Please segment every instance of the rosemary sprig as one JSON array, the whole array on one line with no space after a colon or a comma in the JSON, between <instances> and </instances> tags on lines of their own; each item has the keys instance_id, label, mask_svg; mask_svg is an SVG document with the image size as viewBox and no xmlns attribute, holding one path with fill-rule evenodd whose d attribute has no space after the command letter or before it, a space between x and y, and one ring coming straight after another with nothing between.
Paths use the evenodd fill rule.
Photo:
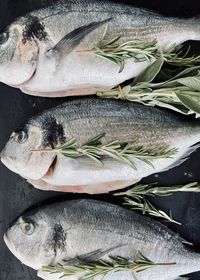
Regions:
<instances>
[{"instance_id":1,"label":"rosemary sprig","mask_svg":"<svg viewBox=\"0 0 200 280\"><path fill-rule=\"evenodd\" d=\"M136 185L132 188L127 190L128 191L115 193L112 195L119 196L124 196L124 205L128 206L132 209L140 211L144 214L146 214L146 213L151 216L164 219L166 221L178 224L180 225L180 223L174 220L171 213L171 211L169 215L155 206L147 199L146 200L146 196L150 195L153 196L157 195L158 196L168 196L174 194L172 193L181 192L192 192L199 193L200 191L200 184L196 182L192 182L194 183L190 183L183 185L176 185L168 187L160 186L155 185L157 184L140 184Z\"/></svg>"},{"instance_id":2,"label":"rosemary sprig","mask_svg":"<svg viewBox=\"0 0 200 280\"><path fill-rule=\"evenodd\" d=\"M164 186L158 186L154 184L138 184L124 192L115 193L114 195L117 196L126 196L136 198L134 197L139 197L142 195L165 196L169 196L177 192L190 192L199 193L200 191L200 184L196 182L192 182L184 185Z\"/></svg>"},{"instance_id":3,"label":"rosemary sprig","mask_svg":"<svg viewBox=\"0 0 200 280\"><path fill-rule=\"evenodd\" d=\"M138 159L151 166L154 167L151 161L156 159L167 158L171 158L179 151L175 148L170 148L169 145L154 145L150 148L146 148L142 146L137 144L137 140L121 143L117 140L110 143L104 145L101 140L105 135L105 133L102 133L91 139L83 145L79 145L76 139L71 139L62 145L54 149L40 149L32 150L32 152L57 152L67 157L74 158L85 156L90 158L98 164L103 165L102 157L106 156L122 162L129 165L136 170L137 168L134 162L134 159Z\"/></svg>"},{"instance_id":4,"label":"rosemary sprig","mask_svg":"<svg viewBox=\"0 0 200 280\"><path fill-rule=\"evenodd\" d=\"M101 260L94 262L89 263L79 259L79 263L75 265L68 265L68 264L53 266L46 266L42 268L44 272L50 273L61 274L60 278L67 276L73 276L77 274L82 274L79 279L82 280L94 279L95 277L100 275L104 276L104 277L110 273L124 271L135 273L138 273L144 270L152 268L156 266L167 266L176 265L176 262L166 263L155 263L146 257L140 252L139 252L138 256L135 261L128 260L124 258L120 257L109 257L111 261L105 261Z\"/></svg>"},{"instance_id":5,"label":"rosemary sprig","mask_svg":"<svg viewBox=\"0 0 200 280\"><path fill-rule=\"evenodd\" d=\"M130 142L125 143L121 143L117 140L107 144L103 145L101 140L105 136L105 132L91 139L86 143L80 146L77 143L76 139L72 139L67 142L56 149L56 151L62 154L67 157L76 158L82 156L86 156L92 159L99 164L103 164L101 160L103 156L108 156L129 165L136 170L136 166L134 163L134 159L140 160L153 167L151 161L157 159L166 158L170 158L174 156L177 152L177 148L171 148L167 145L155 145L150 148L146 148L140 145L137 145L137 139Z\"/></svg>"},{"instance_id":6,"label":"rosemary sprig","mask_svg":"<svg viewBox=\"0 0 200 280\"><path fill-rule=\"evenodd\" d=\"M135 62L140 62L149 61L149 62L157 57L158 49L156 45L156 40L155 40L151 42L143 42L138 40L130 41L121 44L119 43L118 42L120 38L121 37L117 37L112 40L107 42L105 42L101 41L101 42L95 45L93 50L95 55L107 59L111 61L119 66L119 72L123 71L125 65L125 61L128 59L133 58Z\"/></svg>"},{"instance_id":7,"label":"rosemary sprig","mask_svg":"<svg viewBox=\"0 0 200 280\"><path fill-rule=\"evenodd\" d=\"M77 52L80 54L93 54L97 56L108 60L118 65L119 67L119 72L122 72L124 68L126 60L132 58L136 62L142 62L146 61L149 62L156 59L160 58L161 51L158 44L156 40L150 41L152 42L147 42L139 40L130 40L126 42L121 42L121 37L117 36L111 39L107 39L107 27L100 41L96 45L95 43L93 48L89 50L78 50ZM200 61L200 55L192 56L188 57L189 48L184 55L181 50L178 54L174 50L175 46L171 46L171 47L164 51L163 54L164 61L172 65L183 67L191 67L197 65L199 65Z\"/></svg>"},{"instance_id":8,"label":"rosemary sprig","mask_svg":"<svg viewBox=\"0 0 200 280\"><path fill-rule=\"evenodd\" d=\"M124 198L124 205L126 205L130 207L130 208L134 210L141 211L143 215L147 214L155 217L160 218L168 222L171 222L176 224L181 225L181 223L173 219L171 213L171 211L169 215L163 211L153 205L150 201L145 198L145 196L141 196L137 195L135 198L131 198L127 197Z\"/></svg>"}]
</instances>

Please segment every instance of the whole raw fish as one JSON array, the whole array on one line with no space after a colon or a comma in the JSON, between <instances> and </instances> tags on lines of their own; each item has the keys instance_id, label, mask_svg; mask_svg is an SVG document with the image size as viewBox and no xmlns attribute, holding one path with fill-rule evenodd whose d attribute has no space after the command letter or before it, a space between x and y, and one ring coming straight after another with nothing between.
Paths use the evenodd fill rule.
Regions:
<instances>
[{"instance_id":1,"label":"whole raw fish","mask_svg":"<svg viewBox=\"0 0 200 280\"><path fill-rule=\"evenodd\" d=\"M139 104L113 100L107 100L95 98L85 98L83 99L71 101L49 110L36 117L31 118L23 127L13 133L5 147L1 153L1 160L8 168L24 177L37 188L45 190L50 190L68 192L104 193L126 187L137 182L148 175L168 169L179 164L187 158L190 153L196 149L198 145L194 146L200 139L199 120L188 119L184 119L178 114L156 108L148 107ZM136 169L125 163L109 157L102 157L103 166L98 165L94 160L86 156L75 158L66 157L54 149L74 137L79 145L102 133L106 133L101 143L107 144L117 140L121 143L130 141L137 139L136 146L142 146L148 150L156 145L169 145L170 149L176 148L177 152L169 158L156 158L151 160L152 166L136 158L131 158L135 164Z\"/></svg>"},{"instance_id":2,"label":"whole raw fish","mask_svg":"<svg viewBox=\"0 0 200 280\"><path fill-rule=\"evenodd\" d=\"M30 94L51 97L55 97L71 95L82 95L94 93L98 90L111 88L131 78L135 77L155 60L141 62L137 62L133 59L127 59L124 69L120 74L118 65L96 56L92 53L85 54L80 51L90 50L100 41L107 25L107 38L112 39L117 36L121 36L121 42L126 42L132 40L141 40L145 42L150 42L156 38L159 48L164 49L183 43L188 40L200 40L200 22L199 18L189 19L168 18L146 10L118 3L113 3L106 0L75 0L61 1L49 7L32 12L18 19L9 26L0 36L0 82L19 88L24 92Z\"/></svg>"},{"instance_id":3,"label":"whole raw fish","mask_svg":"<svg viewBox=\"0 0 200 280\"><path fill-rule=\"evenodd\" d=\"M191 246L185 245L186 242L179 237L165 226L144 216L141 216L130 210L127 210L115 205L91 200L75 200L51 204L47 206L43 206L26 213L19 218L8 230L4 236L4 239L11 252L23 263L39 271L39 276L45 279L49 279L57 280L62 274L49 274L42 272L42 267L48 265L54 265L62 264L64 260L73 265L77 264L77 256L84 261L93 262L100 260L110 261L110 257L115 257L119 256L132 261L138 258L138 250L147 258L156 263L162 263L167 264L155 267L136 274L137 280L168 280L177 279L178 276L193 272L200 270L200 253L195 253ZM109 274L103 278L103 276L94 277L94 280L134 280L132 273L124 271ZM80 274L74 276L62 278L68 280L76 280L81 279ZM166 265L170 263L174 265Z\"/></svg>"}]
</instances>

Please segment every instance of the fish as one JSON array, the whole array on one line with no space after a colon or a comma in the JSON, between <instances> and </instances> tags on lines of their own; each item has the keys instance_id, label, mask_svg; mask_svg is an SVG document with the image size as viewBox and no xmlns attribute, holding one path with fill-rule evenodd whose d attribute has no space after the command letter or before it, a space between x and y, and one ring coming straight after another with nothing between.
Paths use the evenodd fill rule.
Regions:
<instances>
[{"instance_id":1,"label":"fish","mask_svg":"<svg viewBox=\"0 0 200 280\"><path fill-rule=\"evenodd\" d=\"M61 275L54 274L52 275L43 272L43 266L54 266L65 263L70 265L74 265L78 262L77 257L85 262L93 263L100 260L106 261L110 261L110 257L120 257L134 261L138 258L138 251L155 263L173 263L173 265L162 265L137 273L137 280L148 280L146 279L160 280L160 275L162 275L162 280L169 280L176 279L181 275L191 273L200 270L200 254L194 250L192 245L162 224L147 217L142 216L131 210L126 209L119 206L101 201L97 201L88 199L78 199L47 204L23 213L6 232L4 236L4 240L9 250L24 264L38 271L38 275L45 279L57 280ZM123 279L130 280L134 279L132 273L125 271L117 272L117 271L104 277L96 277L93 279L119 280ZM62 279L76 280L81 279L76 275L73 277L66 277Z\"/></svg>"},{"instance_id":2,"label":"fish","mask_svg":"<svg viewBox=\"0 0 200 280\"><path fill-rule=\"evenodd\" d=\"M100 193L106 193L127 187L139 181L143 178L152 174L167 170L179 165L188 158L190 154L198 148L200 138L199 119L185 118L177 113L161 109L144 106L140 104L117 100L111 100L89 97L69 101L58 106L43 112L37 116L31 118L22 126L12 133L5 146L0 154L1 162L12 171L22 176L31 184L38 189L64 192L85 193L95 194ZM100 165L91 158L87 156L82 156L75 158L66 157L61 153L56 150L59 146L75 138L79 147L90 140L100 134L106 134L102 139L102 145L111 143L116 140L120 143L136 141L136 147L140 146L147 150L152 147L159 146L166 146L177 151L171 157L157 158L151 160L152 165L134 157L129 159L135 164L135 168L123 161L118 160L108 156L101 157L102 165Z\"/></svg>"},{"instance_id":3,"label":"fish","mask_svg":"<svg viewBox=\"0 0 200 280\"><path fill-rule=\"evenodd\" d=\"M22 17L18 18L5 29L0 35L0 82L21 89L22 92L36 96L55 97L59 97L75 95L85 95L94 94L99 91L112 88L124 82L137 76L152 63L156 60L152 58L147 61L137 62L132 58L126 60L123 71L119 72L119 66L108 60L97 56L88 50L92 50L95 44L101 41L102 37L106 29L106 37L110 40L120 35L120 44L129 41L135 41L151 42L156 39L159 50L165 50L177 46L188 40L200 40L200 21L198 17L187 19L182 19L170 17L166 17L147 10L120 3L115 3L105 0L75 0L68 1L59 1L47 7L29 13Z\"/></svg>"}]
</instances>

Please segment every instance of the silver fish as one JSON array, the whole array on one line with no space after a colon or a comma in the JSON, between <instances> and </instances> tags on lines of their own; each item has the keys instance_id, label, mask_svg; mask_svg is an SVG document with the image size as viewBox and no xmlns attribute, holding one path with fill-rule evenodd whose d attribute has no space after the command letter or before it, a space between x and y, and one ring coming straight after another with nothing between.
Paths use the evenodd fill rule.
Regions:
<instances>
[{"instance_id":1,"label":"silver fish","mask_svg":"<svg viewBox=\"0 0 200 280\"><path fill-rule=\"evenodd\" d=\"M169 266L159 266L137 274L137 280L144 280L150 279L155 280L171 280L181 275L200 270L200 254L185 246L186 241L179 237L165 226L144 216L142 217L131 210L127 210L115 205L92 200L72 200L44 206L26 213L17 220L8 230L4 236L5 243L13 254L23 263L39 271L39 275L47 279L59 279L59 275L48 275L41 271L43 266L62 264L64 260L71 264L75 264L75 258L80 257L85 261L109 260L109 256L114 257L120 256L130 260L135 260L140 250L145 256L156 263L176 263L175 265ZM109 280L132 280L134 276L129 272L120 272L118 273L113 273L104 278L100 277L94 278L100 280L104 279ZM67 277L63 279L78 280L78 276L73 277Z\"/></svg>"},{"instance_id":2,"label":"silver fish","mask_svg":"<svg viewBox=\"0 0 200 280\"><path fill-rule=\"evenodd\" d=\"M139 104L113 100L109 100L94 98L86 98L68 102L47 111L36 117L31 118L23 128L14 132L1 153L1 161L11 170L19 174L25 178L37 188L45 190L50 190L68 192L104 193L126 187L137 182L148 175L172 168L174 166L178 165L186 159L190 153L196 149L199 145L191 146L200 141L199 120L184 119L178 114L156 108L148 107ZM82 144L102 133L106 133L102 141L104 145L116 140L122 143L136 139L138 139L137 145L148 148L156 144L161 145L169 145L170 148L177 148L178 150L176 154L170 158L161 158L152 160L153 166L149 165L142 161L133 157L136 168L135 170L127 164L109 157L102 158L103 166L99 166L96 162L88 157L70 158L63 155L51 149L60 145L73 138L77 140L78 144ZM40 150L38 153L34 150Z\"/></svg>"},{"instance_id":3,"label":"silver fish","mask_svg":"<svg viewBox=\"0 0 200 280\"><path fill-rule=\"evenodd\" d=\"M38 10L18 19L9 26L0 36L0 82L19 88L24 92L30 94L51 97L55 97L71 95L81 95L94 93L98 90L111 88L131 78L135 77L149 65L153 60L150 62L135 63L133 59L126 60L124 69L120 74L118 66L107 60L98 57L92 54L83 55L79 52L82 50L92 49L95 43L99 42L101 38L106 26L108 26L107 33L108 38L112 38L117 35L121 35L121 42L138 39L147 42L156 39L160 48L165 49L173 45L177 45L189 40L200 40L200 23L199 19L189 19L167 18L152 12L122 4L113 3L106 0L76 0L62 1L47 8Z\"/></svg>"}]
</instances>

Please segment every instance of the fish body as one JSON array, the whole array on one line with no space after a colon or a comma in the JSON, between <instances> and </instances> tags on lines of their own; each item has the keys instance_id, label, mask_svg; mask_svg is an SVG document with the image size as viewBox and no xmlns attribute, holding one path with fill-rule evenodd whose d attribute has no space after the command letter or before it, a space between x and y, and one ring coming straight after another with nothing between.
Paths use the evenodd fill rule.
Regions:
<instances>
[{"instance_id":1,"label":"fish body","mask_svg":"<svg viewBox=\"0 0 200 280\"><path fill-rule=\"evenodd\" d=\"M11 136L5 147L1 153L1 161L11 170L19 174L39 189L69 192L104 193L125 187L137 182L148 175L169 169L179 164L187 158L190 153L195 150L198 146L191 146L199 142L200 137L199 124L199 120L187 119L184 120L181 115L168 111L164 111L158 108L146 107L139 104L113 100L109 100L94 98L86 98L78 100L70 101L52 109L46 111L36 117L31 118L20 130L16 130ZM136 158L131 158L135 165L135 169L126 163L106 156L102 157L103 166L99 165L92 159L86 156L75 158L69 158L58 152L54 149L74 138L80 146L98 135L104 133L101 144L107 144L117 140L121 143L133 141L137 138L135 146L142 146L147 150L158 145L167 145L170 149L177 148L176 154L168 158L156 158L151 160L152 166Z\"/></svg>"},{"instance_id":2,"label":"fish body","mask_svg":"<svg viewBox=\"0 0 200 280\"><path fill-rule=\"evenodd\" d=\"M182 43L188 40L200 40L200 24L199 19L188 19L168 18L146 10L129 6L124 4L110 2L105 0L101 1L96 0L76 1L71 0L69 1L61 1L47 8L35 11L20 18L13 22L0 37L0 81L13 86L18 87L24 92L30 94L51 97L55 97L71 95L82 95L94 93L99 90L111 88L123 82L136 76L154 61L135 62L134 59L128 59L125 64L124 70L119 74L119 66L108 60L96 56L92 53L85 53L80 51L90 50L100 41L107 25L107 36L110 40L117 36L121 36L120 42L124 42L132 40L141 40L146 42L150 42L156 39L159 47L163 50Z\"/></svg>"},{"instance_id":3,"label":"fish body","mask_svg":"<svg viewBox=\"0 0 200 280\"><path fill-rule=\"evenodd\" d=\"M149 259L156 263L177 263L170 266L165 265L152 268L137 274L137 280L143 280L150 279L155 280L159 280L162 273L162 280L172 280L179 276L196 271L200 269L200 255L184 244L184 240L163 225L146 217L142 217L133 211L124 209L118 206L91 200L74 200L47 205L31 211L24 214L9 228L4 237L5 242L13 254L23 263L39 271L39 275L46 279L59 279L59 275L49 275L42 272L42 267L48 265L53 265L62 264L64 259L71 264L77 263L77 256L82 258L85 261L94 262L100 260L108 261L110 257L115 257L119 256L134 261L138 256L138 250ZM94 279L118 280L120 279L133 280L131 272L123 272L113 273L105 277L101 276L95 277ZM79 280L77 275L73 277L65 277L66 280Z\"/></svg>"}]
</instances>

